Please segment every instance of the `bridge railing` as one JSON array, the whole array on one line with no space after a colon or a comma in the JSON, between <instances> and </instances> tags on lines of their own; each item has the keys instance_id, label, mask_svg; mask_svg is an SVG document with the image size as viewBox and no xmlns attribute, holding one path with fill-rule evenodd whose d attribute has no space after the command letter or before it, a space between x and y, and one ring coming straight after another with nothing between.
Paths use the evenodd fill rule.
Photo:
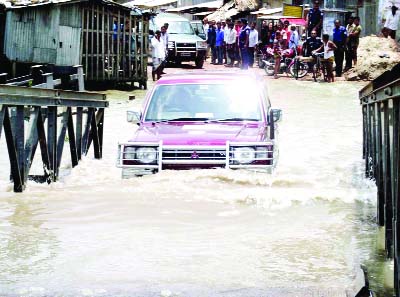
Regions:
<instances>
[{"instance_id":1,"label":"bridge railing","mask_svg":"<svg viewBox=\"0 0 400 297\"><path fill-rule=\"evenodd\" d=\"M94 155L98 159L102 157L104 114L104 109L109 106L105 94L79 91L70 91L51 89L55 83L49 79L50 75L44 74L47 79L45 83L49 89L33 87L25 87L10 85L0 85L0 138L4 127L4 131L10 163L11 178L14 183L14 192L21 192L25 189L28 178L50 182L57 180L65 143L69 142L72 166L76 166L83 155L88 153L91 143L93 143ZM41 157L43 165L43 175L30 177L29 173L38 146L40 147Z\"/></svg>"},{"instance_id":2,"label":"bridge railing","mask_svg":"<svg viewBox=\"0 0 400 297\"><path fill-rule=\"evenodd\" d=\"M400 281L399 277L400 257L400 212L398 208L400 204L399 172L400 160L400 78L393 74L387 73L368 85L360 91L359 96L362 107L363 119L363 156L365 160L365 172L366 176L375 180L377 188L377 223L385 228L385 248L387 252L387 256L394 259L394 279L396 296L400 296ZM398 67L391 72L399 70Z\"/></svg>"}]
</instances>

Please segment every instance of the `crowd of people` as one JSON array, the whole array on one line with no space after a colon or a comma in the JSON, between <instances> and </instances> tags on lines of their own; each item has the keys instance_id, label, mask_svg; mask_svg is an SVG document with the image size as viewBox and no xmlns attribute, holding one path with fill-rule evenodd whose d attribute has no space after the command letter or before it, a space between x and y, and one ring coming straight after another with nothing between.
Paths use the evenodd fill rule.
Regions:
<instances>
[{"instance_id":1,"label":"crowd of people","mask_svg":"<svg viewBox=\"0 0 400 297\"><path fill-rule=\"evenodd\" d=\"M263 21L259 34L256 28L256 23L252 22L249 26L247 19L243 18L235 21L229 18L219 21L204 19L203 23L208 49L206 59L211 57L211 64L222 65L229 67L239 67L244 70L254 66L256 53L270 47L273 51L275 62L274 77L278 78L281 57L286 54L291 55L302 55L309 58L318 52L323 52L323 62L326 68L329 82L334 82L334 71L336 77L341 77L343 73L355 66L357 62L357 51L362 30L359 16L350 16L345 27L338 18L334 22L333 32L323 32L323 13L319 6L319 1L315 0L307 15L304 33L300 36L296 25L292 24L287 20L276 23ZM386 15L382 32L385 37L395 37L400 15L397 7L393 5L390 12ZM160 60L158 65L162 65L162 60L165 56L167 40L167 34L165 28L155 34L153 55ZM162 71L154 69L153 80L155 73L158 77ZM161 46L157 43L163 43L165 48L163 57Z\"/></svg>"}]
</instances>

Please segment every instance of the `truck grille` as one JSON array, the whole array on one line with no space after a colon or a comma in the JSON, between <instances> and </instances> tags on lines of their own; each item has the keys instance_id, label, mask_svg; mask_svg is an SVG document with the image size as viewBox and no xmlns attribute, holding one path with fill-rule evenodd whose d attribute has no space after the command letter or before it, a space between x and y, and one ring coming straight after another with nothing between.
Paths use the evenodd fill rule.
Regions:
<instances>
[{"instance_id":1,"label":"truck grille","mask_svg":"<svg viewBox=\"0 0 400 297\"><path fill-rule=\"evenodd\" d=\"M176 43L176 51L179 52L196 52L196 43Z\"/></svg>"},{"instance_id":2,"label":"truck grille","mask_svg":"<svg viewBox=\"0 0 400 297\"><path fill-rule=\"evenodd\" d=\"M186 162L207 164L209 160L209 162L213 164L219 163L223 165L226 161L226 149L224 148L213 149L205 148L198 148L176 149L164 148L162 154L162 159L164 164L173 164L181 161Z\"/></svg>"}]
</instances>

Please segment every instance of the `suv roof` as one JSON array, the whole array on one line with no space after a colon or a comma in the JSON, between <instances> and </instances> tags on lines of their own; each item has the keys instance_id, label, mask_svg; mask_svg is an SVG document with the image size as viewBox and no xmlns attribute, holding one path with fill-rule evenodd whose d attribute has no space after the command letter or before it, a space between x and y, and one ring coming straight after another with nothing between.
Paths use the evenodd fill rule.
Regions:
<instances>
[{"instance_id":1,"label":"suv roof","mask_svg":"<svg viewBox=\"0 0 400 297\"><path fill-rule=\"evenodd\" d=\"M214 82L223 81L237 81L250 79L250 80L259 82L263 80L263 77L255 73L233 71L231 70L222 70L218 71L214 70L208 71L199 71L194 70L192 71L187 71L177 72L163 76L160 80L157 81L157 84L171 84L182 83L208 81L216 81Z\"/></svg>"},{"instance_id":2,"label":"suv roof","mask_svg":"<svg viewBox=\"0 0 400 297\"><path fill-rule=\"evenodd\" d=\"M155 16L158 20L158 18L163 18L176 21L185 21L189 22L190 21L186 18L176 14L168 13L160 13Z\"/></svg>"}]
</instances>

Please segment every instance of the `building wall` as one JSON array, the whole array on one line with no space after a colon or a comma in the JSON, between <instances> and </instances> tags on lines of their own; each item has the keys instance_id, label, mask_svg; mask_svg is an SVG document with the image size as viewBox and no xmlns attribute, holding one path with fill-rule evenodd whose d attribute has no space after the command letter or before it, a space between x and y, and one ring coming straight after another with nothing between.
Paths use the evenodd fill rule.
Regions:
<instances>
[{"instance_id":1,"label":"building wall","mask_svg":"<svg viewBox=\"0 0 400 297\"><path fill-rule=\"evenodd\" d=\"M14 9L7 12L5 39L5 54L9 60L14 61L32 63L42 63L55 64L58 66L69 66L79 64L80 36L78 21L80 22L80 15L76 9L66 9L66 7L71 7L71 5L65 6L55 6L46 5L38 7ZM68 16L68 12L75 15ZM60 19L61 10L63 10L62 16ZM64 26L59 25L61 20Z\"/></svg>"}]
</instances>

